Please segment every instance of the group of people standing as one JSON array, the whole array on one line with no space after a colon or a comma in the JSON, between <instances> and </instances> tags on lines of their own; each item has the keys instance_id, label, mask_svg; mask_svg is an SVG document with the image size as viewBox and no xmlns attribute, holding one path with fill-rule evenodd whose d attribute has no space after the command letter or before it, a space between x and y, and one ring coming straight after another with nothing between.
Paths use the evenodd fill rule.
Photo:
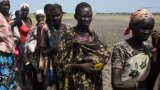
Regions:
<instances>
[{"instance_id":1,"label":"group of people standing","mask_svg":"<svg viewBox=\"0 0 160 90\"><path fill-rule=\"evenodd\" d=\"M35 26L32 25L32 20L28 17L29 11L29 4L23 4L20 9L16 11L16 18L11 19L9 12L10 6L10 0L0 0L0 67L0 90L16 90L17 83L18 85L19 83L22 90L102 90L102 69L111 58L112 69L111 80L112 88L115 90L160 90L160 76L159 72L160 68L160 33L153 30L155 22L154 16L146 9L140 9L131 14L130 19L129 25L124 34L127 35L132 30L132 36L128 39L122 41L116 44L112 52L112 54L106 45L99 39L94 30L90 28L90 24L92 20L93 13L92 8L88 3L84 2L79 3L76 7L74 17L77 22L76 26L72 27L66 24L62 23L63 11L61 5L57 4L47 4L44 6L44 10L36 10L35 17L37 22ZM144 42L149 38L150 35L152 38L152 43L153 47Z\"/></svg>"}]
</instances>

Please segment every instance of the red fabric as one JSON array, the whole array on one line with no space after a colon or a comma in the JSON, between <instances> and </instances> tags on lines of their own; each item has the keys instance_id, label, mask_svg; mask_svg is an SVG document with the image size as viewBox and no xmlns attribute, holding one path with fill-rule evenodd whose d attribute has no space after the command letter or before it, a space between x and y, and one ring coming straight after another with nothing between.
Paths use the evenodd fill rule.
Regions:
<instances>
[{"instance_id":1,"label":"red fabric","mask_svg":"<svg viewBox=\"0 0 160 90\"><path fill-rule=\"evenodd\" d=\"M30 29L30 28L22 24L20 28L19 27L20 37L21 42L25 42L26 40L27 34L29 33Z\"/></svg>"},{"instance_id":2,"label":"red fabric","mask_svg":"<svg viewBox=\"0 0 160 90\"><path fill-rule=\"evenodd\" d=\"M17 47L15 47L14 54L16 57L19 57L20 53L19 52L19 48Z\"/></svg>"},{"instance_id":3,"label":"red fabric","mask_svg":"<svg viewBox=\"0 0 160 90\"><path fill-rule=\"evenodd\" d=\"M130 28L127 28L124 33L125 36L129 34L130 32Z\"/></svg>"}]
</instances>

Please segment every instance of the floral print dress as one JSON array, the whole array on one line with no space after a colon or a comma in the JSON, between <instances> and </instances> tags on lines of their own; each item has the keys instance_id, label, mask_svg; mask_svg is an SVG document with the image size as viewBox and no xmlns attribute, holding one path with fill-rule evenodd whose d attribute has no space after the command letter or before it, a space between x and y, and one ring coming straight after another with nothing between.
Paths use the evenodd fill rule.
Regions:
<instances>
[{"instance_id":1,"label":"floral print dress","mask_svg":"<svg viewBox=\"0 0 160 90\"><path fill-rule=\"evenodd\" d=\"M132 48L133 47L129 45L126 41L121 41L123 42L119 42L114 48L112 56L112 69L118 68L116 69L121 69L123 70L121 79L123 80L121 81L128 81L126 80L137 81L142 81L146 80L146 79L148 76L150 71L151 65L150 52L151 48L149 48L146 44L145 47L145 51L143 52L138 52Z\"/></svg>"},{"instance_id":2,"label":"floral print dress","mask_svg":"<svg viewBox=\"0 0 160 90\"><path fill-rule=\"evenodd\" d=\"M86 73L83 71L74 69L69 66L72 64L80 64L88 62L93 62L94 64L101 63L106 63L104 62L109 60L109 58L110 54L107 47L100 41L94 31L90 29L90 33L88 33L84 35L79 34L74 27L69 30L68 29L65 35L64 34L65 39L61 41L58 48L59 50L57 56L58 63L57 66L57 73L59 86L59 90L102 90L102 78L101 71L90 74Z\"/></svg>"}]
</instances>

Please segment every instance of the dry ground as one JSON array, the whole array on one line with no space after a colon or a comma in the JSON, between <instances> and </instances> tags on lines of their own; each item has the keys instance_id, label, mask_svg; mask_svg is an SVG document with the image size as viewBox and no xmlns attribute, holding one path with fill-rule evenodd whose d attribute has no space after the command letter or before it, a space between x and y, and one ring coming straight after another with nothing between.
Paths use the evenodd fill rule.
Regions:
<instances>
[{"instance_id":1,"label":"dry ground","mask_svg":"<svg viewBox=\"0 0 160 90\"><path fill-rule=\"evenodd\" d=\"M110 50L112 51L114 45L118 42L124 39L124 38L128 38L128 36L126 37L123 36L123 33L126 28L127 28L129 20L129 16L127 15L94 15L93 18L93 22L92 20L91 26L95 31L102 41L109 46ZM103 78L104 86L104 90L113 90L111 89L110 80L111 82L110 78L111 74L110 70L111 72L110 61L105 67L103 71ZM72 26L76 25L76 21L74 19L73 15L64 15L64 17L63 22L68 24ZM155 16L156 22L155 26L155 30L156 30L160 31L160 16ZM34 17L33 19L32 17L33 21L34 23L35 21ZM150 38L149 41L150 43Z\"/></svg>"},{"instance_id":2,"label":"dry ground","mask_svg":"<svg viewBox=\"0 0 160 90\"><path fill-rule=\"evenodd\" d=\"M92 20L91 27L93 28L100 38L105 43L109 46L111 51L112 51L114 45L118 42L124 39L129 37L131 35L127 36L124 36L123 33L128 26L129 20L129 15L94 15L93 18L93 22ZM110 61L105 67L103 71L103 78L104 86L104 90L112 90L111 87L110 80L111 82L111 68ZM64 22L73 26L76 25L76 21L74 20L73 16L68 15L64 15L64 17L63 22ZM155 22L156 20L155 28L153 29L160 31L160 16L155 16ZM148 42L150 43L151 40L149 38Z\"/></svg>"}]
</instances>

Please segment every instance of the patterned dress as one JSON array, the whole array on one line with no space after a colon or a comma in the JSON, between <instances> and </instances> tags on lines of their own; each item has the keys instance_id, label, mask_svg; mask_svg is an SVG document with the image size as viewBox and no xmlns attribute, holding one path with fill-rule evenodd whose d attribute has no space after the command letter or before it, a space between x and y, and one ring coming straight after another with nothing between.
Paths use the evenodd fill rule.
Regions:
<instances>
[{"instance_id":1,"label":"patterned dress","mask_svg":"<svg viewBox=\"0 0 160 90\"><path fill-rule=\"evenodd\" d=\"M43 47L47 49L49 49L53 46L61 41L63 37L65 30L68 30L66 29L70 28L70 26L62 23L59 29L58 30L54 28L55 27L49 25L45 25L42 30L41 41L41 47ZM55 55L51 53L48 55L47 56L48 61L47 63L47 67L46 65L47 70L46 75L49 87L50 86L55 85L57 82L57 78L55 69L54 62L56 59L55 60Z\"/></svg>"},{"instance_id":2,"label":"patterned dress","mask_svg":"<svg viewBox=\"0 0 160 90\"><path fill-rule=\"evenodd\" d=\"M117 44L116 45L114 48L112 56L112 69L121 69L123 70L121 80L124 81L145 81L149 75L151 67L151 55L150 51L151 53L151 48L147 45L143 44L145 45L144 47L144 49L145 47L144 52L139 52L135 50L132 46L125 41L122 41Z\"/></svg>"},{"instance_id":3,"label":"patterned dress","mask_svg":"<svg viewBox=\"0 0 160 90\"><path fill-rule=\"evenodd\" d=\"M57 57L57 63L58 61L57 68L57 73L59 86L59 90L102 90L102 80L101 71L102 69L97 72L90 74L84 72L84 71L73 69L69 66L72 64L82 64L88 62L93 62L94 64L105 63L106 60L107 62L110 55L110 54L107 47L100 41L94 31L90 29L90 33L83 35L79 34L76 30L75 28L70 28L72 29L68 30L64 36L65 39L61 41L61 42L58 48L59 49Z\"/></svg>"},{"instance_id":4,"label":"patterned dress","mask_svg":"<svg viewBox=\"0 0 160 90\"><path fill-rule=\"evenodd\" d=\"M12 52L14 47L14 41L13 36L11 30L11 28L9 24L6 20L4 16L0 13L0 47L1 45L0 50L0 90L15 90L16 88L16 80L15 73L13 69L14 67L13 56Z\"/></svg>"}]
</instances>

